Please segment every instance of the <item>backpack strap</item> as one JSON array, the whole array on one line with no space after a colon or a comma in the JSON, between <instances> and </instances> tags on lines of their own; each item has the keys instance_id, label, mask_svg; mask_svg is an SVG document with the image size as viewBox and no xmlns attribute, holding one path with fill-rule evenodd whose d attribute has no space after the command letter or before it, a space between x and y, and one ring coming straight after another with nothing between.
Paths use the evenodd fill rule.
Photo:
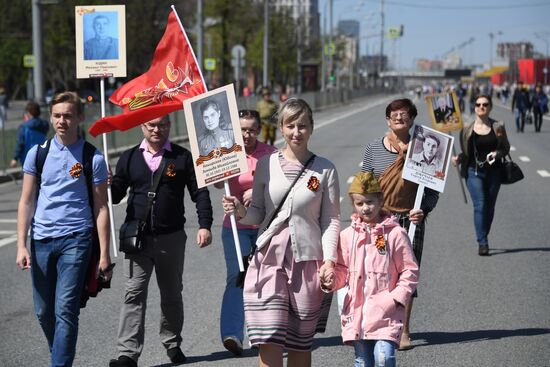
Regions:
<instances>
[{"instance_id":1,"label":"backpack strap","mask_svg":"<svg viewBox=\"0 0 550 367\"><path fill-rule=\"evenodd\" d=\"M37 145L37 151L35 159L35 164L37 172L37 197L40 190L41 181L41 177L46 158L50 148L51 144L51 139L47 139L42 145Z\"/></svg>"}]
</instances>

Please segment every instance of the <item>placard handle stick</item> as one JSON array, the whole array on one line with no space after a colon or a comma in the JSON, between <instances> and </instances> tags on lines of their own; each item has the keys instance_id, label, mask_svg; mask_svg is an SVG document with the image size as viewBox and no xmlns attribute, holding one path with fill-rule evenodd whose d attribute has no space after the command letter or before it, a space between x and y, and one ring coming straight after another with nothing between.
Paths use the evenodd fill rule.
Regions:
<instances>
[{"instance_id":1,"label":"placard handle stick","mask_svg":"<svg viewBox=\"0 0 550 367\"><path fill-rule=\"evenodd\" d=\"M420 209L421 204L425 188L425 186L421 184L418 185L418 186L413 209ZM409 228L408 235L412 245L416 228L416 224L415 224L411 222Z\"/></svg>"},{"instance_id":2,"label":"placard handle stick","mask_svg":"<svg viewBox=\"0 0 550 367\"><path fill-rule=\"evenodd\" d=\"M245 272L243 261L238 233L235 215L234 213L230 215L230 219L233 236L237 257L240 272ZM224 184L225 196L231 196L228 180L224 180Z\"/></svg>"}]
</instances>

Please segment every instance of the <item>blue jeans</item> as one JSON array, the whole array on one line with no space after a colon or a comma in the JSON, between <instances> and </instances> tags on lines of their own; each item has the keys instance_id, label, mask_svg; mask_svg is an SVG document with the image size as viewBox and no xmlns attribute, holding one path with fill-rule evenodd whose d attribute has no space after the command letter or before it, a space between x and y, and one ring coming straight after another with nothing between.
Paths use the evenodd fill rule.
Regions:
<instances>
[{"instance_id":1,"label":"blue jeans","mask_svg":"<svg viewBox=\"0 0 550 367\"><path fill-rule=\"evenodd\" d=\"M222 237L227 273L225 290L222 302L220 321L220 329L222 341L225 337L232 336L237 338L242 342L243 338L244 320L243 289L236 286L236 282L239 272L237 257L231 228L222 227ZM242 255L247 256L250 252L251 247L256 241L258 233L258 229L239 229L238 233Z\"/></svg>"},{"instance_id":2,"label":"blue jeans","mask_svg":"<svg viewBox=\"0 0 550 367\"><path fill-rule=\"evenodd\" d=\"M37 240L31 240L31 247L32 265L31 270L33 286L34 309L42 329L48 341L51 357L51 366L71 366L75 355L78 330L78 321L80 310L80 301L90 257L91 249L91 234L89 230L84 232L76 232L62 237Z\"/></svg>"},{"instance_id":3,"label":"blue jeans","mask_svg":"<svg viewBox=\"0 0 550 367\"><path fill-rule=\"evenodd\" d=\"M392 342L384 340L357 340L353 343L355 351L355 367L396 367L396 345Z\"/></svg>"},{"instance_id":4,"label":"blue jeans","mask_svg":"<svg viewBox=\"0 0 550 367\"><path fill-rule=\"evenodd\" d=\"M476 174L474 167L468 167L468 175L466 179L466 184L472 200L474 209L474 223L478 245L488 245L488 237L494 216L494 212L496 201L501 184L501 170L497 167L489 169L478 169Z\"/></svg>"},{"instance_id":5,"label":"blue jeans","mask_svg":"<svg viewBox=\"0 0 550 367\"><path fill-rule=\"evenodd\" d=\"M523 132L525 123L525 117L526 111L518 108L515 108L514 111L515 121L517 132Z\"/></svg>"}]
</instances>

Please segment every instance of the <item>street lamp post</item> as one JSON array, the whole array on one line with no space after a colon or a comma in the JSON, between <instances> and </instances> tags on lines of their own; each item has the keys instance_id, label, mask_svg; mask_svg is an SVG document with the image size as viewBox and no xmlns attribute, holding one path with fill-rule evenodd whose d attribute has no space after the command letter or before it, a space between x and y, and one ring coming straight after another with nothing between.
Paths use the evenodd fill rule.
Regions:
<instances>
[{"instance_id":1,"label":"street lamp post","mask_svg":"<svg viewBox=\"0 0 550 367\"><path fill-rule=\"evenodd\" d=\"M269 56L268 52L269 32L269 0L264 0L264 28L263 51L263 86L266 87L268 86L268 64Z\"/></svg>"},{"instance_id":2,"label":"street lamp post","mask_svg":"<svg viewBox=\"0 0 550 367\"><path fill-rule=\"evenodd\" d=\"M545 42L546 47L545 58L545 66L543 71L544 75L544 84L548 86L548 71L549 73L548 67L549 47L548 39L546 38L547 34L546 35L542 33L535 33L536 37L540 39Z\"/></svg>"}]
</instances>

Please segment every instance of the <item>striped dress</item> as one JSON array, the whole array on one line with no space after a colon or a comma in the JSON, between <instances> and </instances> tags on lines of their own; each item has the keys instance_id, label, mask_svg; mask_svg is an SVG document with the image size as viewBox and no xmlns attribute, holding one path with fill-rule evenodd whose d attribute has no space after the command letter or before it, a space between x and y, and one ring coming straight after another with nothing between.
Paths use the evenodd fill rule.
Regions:
<instances>
[{"instance_id":1,"label":"striped dress","mask_svg":"<svg viewBox=\"0 0 550 367\"><path fill-rule=\"evenodd\" d=\"M381 137L366 146L363 159L362 172L372 172L378 177L397 159L398 154L387 149L383 143L383 137ZM423 246L425 226L425 220L419 225L417 225L413 241L413 248L418 264L420 265L423 250ZM421 204L421 209L423 210L425 217L434 209L438 201L439 193L426 187ZM410 224L408 214L398 213L393 213L399 221L401 226L408 231Z\"/></svg>"},{"instance_id":2,"label":"striped dress","mask_svg":"<svg viewBox=\"0 0 550 367\"><path fill-rule=\"evenodd\" d=\"M332 299L332 294L327 294L321 291L317 270L322 265L322 261L307 261L295 262L292 250L288 225L284 225L272 238L269 244L256 253L248 268L243 293L244 306L248 337L252 345L267 344L273 344L281 346L289 350L302 351L310 351L315 333L325 331L326 324ZM300 163L288 162L279 151L279 161L287 179L292 183L303 167Z\"/></svg>"}]
</instances>

